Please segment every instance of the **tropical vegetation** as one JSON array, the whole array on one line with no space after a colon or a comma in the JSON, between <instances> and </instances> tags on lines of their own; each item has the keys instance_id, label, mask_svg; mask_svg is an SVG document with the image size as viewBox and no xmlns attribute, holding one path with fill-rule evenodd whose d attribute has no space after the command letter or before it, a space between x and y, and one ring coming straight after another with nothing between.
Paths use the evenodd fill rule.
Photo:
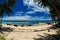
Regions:
<instances>
[{"instance_id":1,"label":"tropical vegetation","mask_svg":"<svg viewBox=\"0 0 60 40\"><path fill-rule=\"evenodd\" d=\"M0 34L0 40L5 40L4 36L1 36Z\"/></svg>"},{"instance_id":2,"label":"tropical vegetation","mask_svg":"<svg viewBox=\"0 0 60 40\"><path fill-rule=\"evenodd\" d=\"M13 11L11 9L13 8L16 1L17 0L2 0L4 1L0 3L0 27L0 29L2 25L1 24L2 24L2 20L4 13L5 11L9 17L11 15L9 14Z\"/></svg>"},{"instance_id":3,"label":"tropical vegetation","mask_svg":"<svg viewBox=\"0 0 60 40\"><path fill-rule=\"evenodd\" d=\"M50 11L48 12L50 12L50 16L51 16L53 21L58 24L59 27L60 25L60 0L33 0L36 1L34 2L39 1L40 4L41 2L43 7L48 7Z\"/></svg>"}]
</instances>

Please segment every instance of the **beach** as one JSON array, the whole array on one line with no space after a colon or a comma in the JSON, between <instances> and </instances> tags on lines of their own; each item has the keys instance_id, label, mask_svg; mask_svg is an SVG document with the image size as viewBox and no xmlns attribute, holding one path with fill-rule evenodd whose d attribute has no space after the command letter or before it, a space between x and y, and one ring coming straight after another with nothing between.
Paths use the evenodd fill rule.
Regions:
<instances>
[{"instance_id":1,"label":"beach","mask_svg":"<svg viewBox=\"0 0 60 40\"><path fill-rule=\"evenodd\" d=\"M5 37L6 39L7 40L36 40L43 37L40 36L46 37L44 36L47 36L48 34L51 35L56 34L56 31L52 29L51 28L49 33L48 30L52 25L44 25L32 26L28 26L20 27L22 26L15 27L12 25L2 25L5 27L9 27L13 28L13 31L9 32L6 33L9 34Z\"/></svg>"}]
</instances>

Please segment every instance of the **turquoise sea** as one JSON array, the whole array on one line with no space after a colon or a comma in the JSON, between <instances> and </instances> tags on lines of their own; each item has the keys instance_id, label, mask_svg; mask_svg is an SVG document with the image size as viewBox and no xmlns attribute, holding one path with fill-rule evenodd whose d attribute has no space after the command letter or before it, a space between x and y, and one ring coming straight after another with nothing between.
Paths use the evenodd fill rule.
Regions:
<instances>
[{"instance_id":1,"label":"turquoise sea","mask_svg":"<svg viewBox=\"0 0 60 40\"><path fill-rule=\"evenodd\" d=\"M7 22L9 21L5 21L1 23L4 24L38 24L40 22L38 21L11 21Z\"/></svg>"},{"instance_id":2,"label":"turquoise sea","mask_svg":"<svg viewBox=\"0 0 60 40\"><path fill-rule=\"evenodd\" d=\"M41 23L52 22L51 20L47 20L45 21L2 21L2 24L39 24L41 22Z\"/></svg>"}]
</instances>

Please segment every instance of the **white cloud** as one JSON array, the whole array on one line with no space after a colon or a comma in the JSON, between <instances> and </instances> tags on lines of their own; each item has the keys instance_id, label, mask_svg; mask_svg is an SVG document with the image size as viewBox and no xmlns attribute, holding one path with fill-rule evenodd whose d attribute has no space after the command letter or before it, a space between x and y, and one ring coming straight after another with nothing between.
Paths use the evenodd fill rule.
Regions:
<instances>
[{"instance_id":1,"label":"white cloud","mask_svg":"<svg viewBox=\"0 0 60 40\"><path fill-rule=\"evenodd\" d=\"M25 13L29 14L33 14L37 12L35 11L29 11Z\"/></svg>"},{"instance_id":2,"label":"white cloud","mask_svg":"<svg viewBox=\"0 0 60 40\"><path fill-rule=\"evenodd\" d=\"M26 15L24 16L14 16L3 18L3 20L26 20L30 19L31 16Z\"/></svg>"},{"instance_id":3,"label":"white cloud","mask_svg":"<svg viewBox=\"0 0 60 40\"><path fill-rule=\"evenodd\" d=\"M22 11L17 11L19 12L14 12L17 13L25 13Z\"/></svg>"},{"instance_id":4,"label":"white cloud","mask_svg":"<svg viewBox=\"0 0 60 40\"><path fill-rule=\"evenodd\" d=\"M31 20L35 21L40 20L51 20L51 18L46 18L43 16L38 17L36 16L37 17L32 17L28 15L24 15L26 16L13 16L5 18L2 19L5 20Z\"/></svg>"},{"instance_id":5,"label":"white cloud","mask_svg":"<svg viewBox=\"0 0 60 40\"><path fill-rule=\"evenodd\" d=\"M20 11L16 12L14 12L18 15L20 14L21 15L22 13L26 13L31 14L38 12L48 12L50 10L47 8L43 9L45 8L41 7L41 3L39 6L37 1L35 4L33 0L24 0L24 5L27 5L29 9L30 6L34 7L30 9L34 10L32 12L31 10L27 12ZM37 17L39 16L34 17L27 15L22 16L14 16L3 18L3 20L33 20L35 21L40 20L51 20L51 18L47 18L43 16Z\"/></svg>"},{"instance_id":6,"label":"white cloud","mask_svg":"<svg viewBox=\"0 0 60 40\"><path fill-rule=\"evenodd\" d=\"M38 7L32 8L34 10L32 11L33 10L25 12L21 11L16 12L14 13L20 14L24 13L29 14L33 14L37 12L44 12L48 13L49 8L48 10L48 8L45 9L42 7L43 8Z\"/></svg>"},{"instance_id":7,"label":"white cloud","mask_svg":"<svg viewBox=\"0 0 60 40\"><path fill-rule=\"evenodd\" d=\"M39 21L38 20L42 21L45 20L43 21L47 20L51 20L51 18L47 18L43 16L39 16L41 17L33 17L29 20Z\"/></svg>"},{"instance_id":8,"label":"white cloud","mask_svg":"<svg viewBox=\"0 0 60 40\"><path fill-rule=\"evenodd\" d=\"M33 9L31 10L26 12L20 11L14 13L21 13L19 14L24 13L33 14L37 12L45 12L49 13L49 9L46 7L47 8L43 8L43 5L42 7L40 3L38 6L38 2L34 2L34 0L23 0L24 5L29 7L27 8L29 9Z\"/></svg>"},{"instance_id":9,"label":"white cloud","mask_svg":"<svg viewBox=\"0 0 60 40\"><path fill-rule=\"evenodd\" d=\"M22 11L18 11L17 13L16 11L14 15L16 16L20 16L25 12Z\"/></svg>"},{"instance_id":10,"label":"white cloud","mask_svg":"<svg viewBox=\"0 0 60 40\"><path fill-rule=\"evenodd\" d=\"M32 0L23 0L24 5L30 5L30 6L34 5L34 1Z\"/></svg>"},{"instance_id":11,"label":"white cloud","mask_svg":"<svg viewBox=\"0 0 60 40\"><path fill-rule=\"evenodd\" d=\"M41 12L49 12L49 9L47 8L43 8L43 5L42 7L40 3L38 6L38 2L34 2L34 0L24 0L23 4L24 2L24 5L27 5L29 9L30 6L34 7L30 9L34 10L32 11Z\"/></svg>"},{"instance_id":12,"label":"white cloud","mask_svg":"<svg viewBox=\"0 0 60 40\"><path fill-rule=\"evenodd\" d=\"M21 11L15 12L17 14L23 14L24 13L29 14L33 14L37 12L35 11L29 11L25 12Z\"/></svg>"}]
</instances>

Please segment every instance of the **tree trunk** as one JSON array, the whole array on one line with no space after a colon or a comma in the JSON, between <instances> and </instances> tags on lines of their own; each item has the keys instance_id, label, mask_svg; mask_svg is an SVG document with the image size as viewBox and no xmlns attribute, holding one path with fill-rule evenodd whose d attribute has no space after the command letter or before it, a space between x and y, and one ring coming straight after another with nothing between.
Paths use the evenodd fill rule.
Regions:
<instances>
[{"instance_id":1,"label":"tree trunk","mask_svg":"<svg viewBox=\"0 0 60 40\"><path fill-rule=\"evenodd\" d=\"M60 12L54 4L49 0L50 4L54 7L57 14L58 21L57 19L58 24L57 24L59 28L60 24Z\"/></svg>"},{"instance_id":2,"label":"tree trunk","mask_svg":"<svg viewBox=\"0 0 60 40\"><path fill-rule=\"evenodd\" d=\"M0 32L2 29L2 17L0 17Z\"/></svg>"}]
</instances>

